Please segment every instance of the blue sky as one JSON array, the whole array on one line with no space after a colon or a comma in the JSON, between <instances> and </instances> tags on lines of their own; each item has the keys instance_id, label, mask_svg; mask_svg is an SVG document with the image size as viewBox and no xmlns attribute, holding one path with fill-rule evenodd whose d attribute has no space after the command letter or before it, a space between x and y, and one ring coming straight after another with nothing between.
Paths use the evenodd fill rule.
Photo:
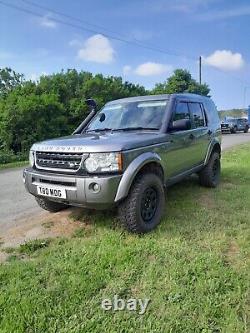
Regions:
<instances>
[{"instance_id":1,"label":"blue sky","mask_svg":"<svg viewBox=\"0 0 250 333\"><path fill-rule=\"evenodd\" d=\"M119 1L115 0L70 0L27 0L51 10L38 8L22 0L0 0L6 3L37 13L39 17L0 4L0 67L10 66L15 70L25 74L26 78L36 79L44 73L48 74L69 68L99 73L122 76L126 80L152 88L156 82L163 82L177 68L187 68L197 80L198 78L198 56L203 56L203 80L209 84L212 96L219 109L247 106L250 102L250 45L248 37L250 32L250 0L156 0L152 1L138 0ZM167 53L158 52L120 41L111 37L120 38L162 50ZM55 14L53 10L62 12L84 22L69 19ZM62 21L82 27L81 28L65 25L57 21Z\"/></svg>"}]
</instances>

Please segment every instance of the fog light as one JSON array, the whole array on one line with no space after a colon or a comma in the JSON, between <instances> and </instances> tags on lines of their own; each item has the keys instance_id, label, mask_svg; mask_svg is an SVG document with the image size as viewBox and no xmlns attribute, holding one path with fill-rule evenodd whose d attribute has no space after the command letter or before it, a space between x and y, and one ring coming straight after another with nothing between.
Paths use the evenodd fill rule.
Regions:
<instances>
[{"instance_id":1,"label":"fog light","mask_svg":"<svg viewBox=\"0 0 250 333\"><path fill-rule=\"evenodd\" d=\"M96 192L100 190L100 187L96 182L93 186L93 190Z\"/></svg>"},{"instance_id":2,"label":"fog light","mask_svg":"<svg viewBox=\"0 0 250 333\"><path fill-rule=\"evenodd\" d=\"M99 184L95 183L91 183L89 186L89 189L96 193L98 193L100 191L101 187Z\"/></svg>"}]
</instances>

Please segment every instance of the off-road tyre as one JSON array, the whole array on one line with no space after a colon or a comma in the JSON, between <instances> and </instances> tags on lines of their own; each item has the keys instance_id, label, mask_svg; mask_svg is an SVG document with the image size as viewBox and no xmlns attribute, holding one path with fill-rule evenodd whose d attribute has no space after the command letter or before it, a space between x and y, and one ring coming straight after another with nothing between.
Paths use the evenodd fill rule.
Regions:
<instances>
[{"instance_id":1,"label":"off-road tyre","mask_svg":"<svg viewBox=\"0 0 250 333\"><path fill-rule=\"evenodd\" d=\"M231 134L236 134L237 132L237 127L235 126L230 130Z\"/></svg>"},{"instance_id":2,"label":"off-road tyre","mask_svg":"<svg viewBox=\"0 0 250 333\"><path fill-rule=\"evenodd\" d=\"M163 183L159 176L155 174L150 172L151 173L144 173L137 176L130 189L128 196L122 201L118 207L118 213L119 219L124 227L130 232L142 234L150 231L156 227L160 222L164 210L165 202L165 193Z\"/></svg>"},{"instance_id":3,"label":"off-road tyre","mask_svg":"<svg viewBox=\"0 0 250 333\"><path fill-rule=\"evenodd\" d=\"M217 187L220 181L220 175L221 167L220 158L220 154L217 152L213 152L210 157L209 161L205 167L200 171L199 176L200 185L207 187L213 188Z\"/></svg>"},{"instance_id":4,"label":"off-road tyre","mask_svg":"<svg viewBox=\"0 0 250 333\"><path fill-rule=\"evenodd\" d=\"M54 213L67 208L68 206L62 203L52 201L45 198L37 197L35 197L36 200L39 206L45 210L49 211L50 212L54 212Z\"/></svg>"},{"instance_id":5,"label":"off-road tyre","mask_svg":"<svg viewBox=\"0 0 250 333\"><path fill-rule=\"evenodd\" d=\"M247 126L244 131L244 133L248 133L249 129L249 127Z\"/></svg>"}]
</instances>

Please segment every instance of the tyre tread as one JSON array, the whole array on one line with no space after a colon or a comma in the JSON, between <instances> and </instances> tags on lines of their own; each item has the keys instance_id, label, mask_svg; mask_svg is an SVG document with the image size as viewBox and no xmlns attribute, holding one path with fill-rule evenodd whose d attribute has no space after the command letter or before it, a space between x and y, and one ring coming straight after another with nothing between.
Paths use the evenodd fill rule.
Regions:
<instances>
[{"instance_id":1,"label":"tyre tread","mask_svg":"<svg viewBox=\"0 0 250 333\"><path fill-rule=\"evenodd\" d=\"M141 225L137 223L136 212L137 199L140 193L144 177L151 174L158 177L160 179L157 175L151 172L147 173L139 174L136 178L132 186L131 187L129 194L120 204L118 208L118 214L122 225L129 231L133 233L142 233L146 232L141 226Z\"/></svg>"},{"instance_id":2,"label":"tyre tread","mask_svg":"<svg viewBox=\"0 0 250 333\"><path fill-rule=\"evenodd\" d=\"M213 179L212 181L211 173L212 163L213 163L215 159L220 159L220 154L217 152L213 152L211 155L211 156L208 163L207 164L202 170L199 174L199 180L201 185L205 187L213 188L217 186L217 184L214 184Z\"/></svg>"}]
</instances>

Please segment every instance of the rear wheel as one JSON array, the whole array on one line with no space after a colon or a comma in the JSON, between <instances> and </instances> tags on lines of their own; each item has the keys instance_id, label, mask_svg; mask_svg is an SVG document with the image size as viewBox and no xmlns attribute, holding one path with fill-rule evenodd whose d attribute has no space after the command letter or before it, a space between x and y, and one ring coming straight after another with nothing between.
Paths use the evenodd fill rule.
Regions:
<instances>
[{"instance_id":1,"label":"rear wheel","mask_svg":"<svg viewBox=\"0 0 250 333\"><path fill-rule=\"evenodd\" d=\"M119 219L126 229L132 232L137 233L145 233L150 231L156 227L160 222L161 217L163 212L165 201L165 194L163 185L162 181L156 174L150 173L146 173L138 176L131 187L129 194L125 200L121 202L118 208Z\"/></svg>"},{"instance_id":2,"label":"rear wheel","mask_svg":"<svg viewBox=\"0 0 250 333\"><path fill-rule=\"evenodd\" d=\"M249 129L249 127L247 125L244 131L244 133L248 133Z\"/></svg>"},{"instance_id":3,"label":"rear wheel","mask_svg":"<svg viewBox=\"0 0 250 333\"><path fill-rule=\"evenodd\" d=\"M49 211L50 212L57 212L61 210L66 209L68 206L64 204L57 202L51 201L45 198L39 197L35 197L36 200L39 206L45 210Z\"/></svg>"},{"instance_id":4,"label":"rear wheel","mask_svg":"<svg viewBox=\"0 0 250 333\"><path fill-rule=\"evenodd\" d=\"M210 187L214 188L215 187L219 184L220 180L221 163L220 162L220 154L217 152L213 152L208 163L199 174L199 178L201 186Z\"/></svg>"}]
</instances>

